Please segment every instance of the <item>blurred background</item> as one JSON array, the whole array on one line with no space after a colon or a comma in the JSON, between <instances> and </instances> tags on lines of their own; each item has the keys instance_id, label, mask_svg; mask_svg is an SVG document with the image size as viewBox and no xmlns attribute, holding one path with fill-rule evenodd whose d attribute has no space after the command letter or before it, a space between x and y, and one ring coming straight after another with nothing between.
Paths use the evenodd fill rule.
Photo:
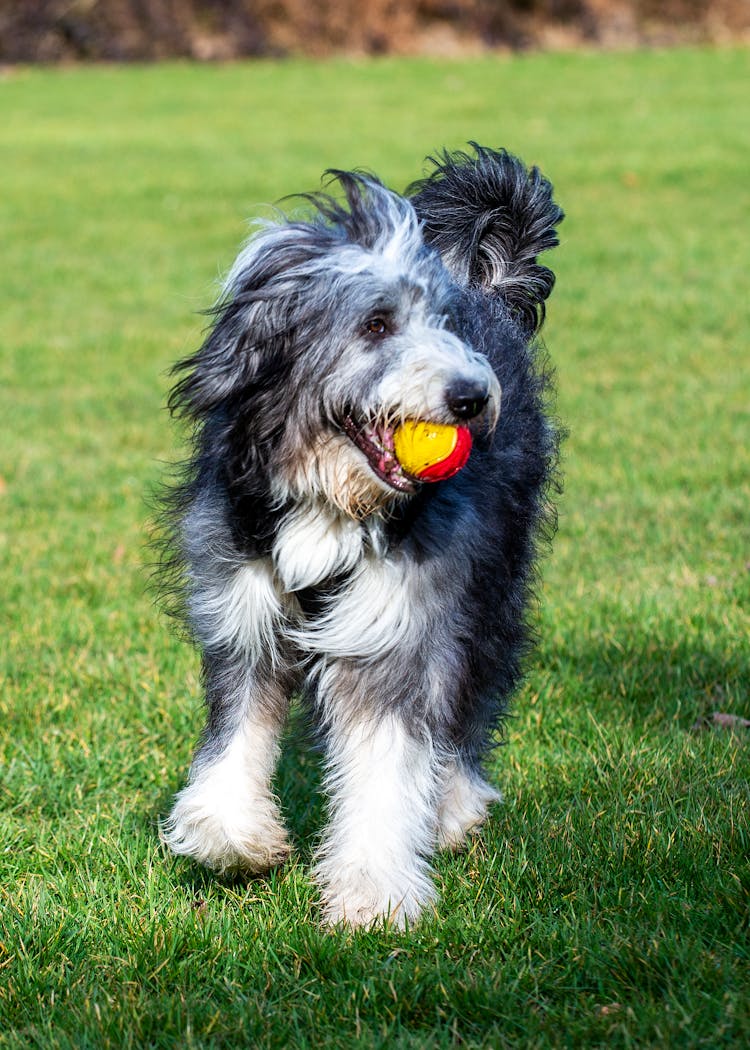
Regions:
<instances>
[{"instance_id":1,"label":"blurred background","mask_svg":"<svg viewBox=\"0 0 750 1050\"><path fill-rule=\"evenodd\" d=\"M333 53L466 55L487 49L506 48L516 50L539 47L660 45L690 42L726 42L750 35L750 4L745 0L373 0L365 5L355 0L153 0L0 0L0 63L94 60L137 61L181 56L203 60L299 54L321 56Z\"/></svg>"}]
</instances>

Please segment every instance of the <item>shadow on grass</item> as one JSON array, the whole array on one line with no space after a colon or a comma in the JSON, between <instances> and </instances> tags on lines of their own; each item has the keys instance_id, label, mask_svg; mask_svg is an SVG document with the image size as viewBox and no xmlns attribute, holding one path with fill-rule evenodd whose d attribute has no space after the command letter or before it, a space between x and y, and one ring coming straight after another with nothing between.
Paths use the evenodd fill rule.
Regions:
<instances>
[{"instance_id":1,"label":"shadow on grass","mask_svg":"<svg viewBox=\"0 0 750 1050\"><path fill-rule=\"evenodd\" d=\"M640 624L630 621L597 640L590 637L577 639L579 644L551 652L548 645L538 655L535 662L546 674L548 686L554 695L563 699L561 714L564 720L567 705L575 695L575 708L583 706L613 722L624 720L631 726L640 722L644 729L652 730L670 724L689 730L697 719L715 708L741 714L750 691L750 651L746 641L727 633L717 642L706 630L706 637L686 636L683 626L674 620L653 624Z\"/></svg>"},{"instance_id":2,"label":"shadow on grass","mask_svg":"<svg viewBox=\"0 0 750 1050\"><path fill-rule=\"evenodd\" d=\"M315 846L318 841L325 819L325 797L322 791L323 767L323 753L304 710L298 706L294 706L282 743L281 755L274 782L274 788L280 800L284 817L298 856L304 864L310 863Z\"/></svg>"}]
</instances>

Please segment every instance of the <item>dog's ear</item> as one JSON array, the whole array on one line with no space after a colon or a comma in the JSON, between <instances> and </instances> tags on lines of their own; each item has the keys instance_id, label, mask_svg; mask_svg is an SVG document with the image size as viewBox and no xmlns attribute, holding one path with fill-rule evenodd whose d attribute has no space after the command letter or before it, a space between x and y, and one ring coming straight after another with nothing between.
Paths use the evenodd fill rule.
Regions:
<instances>
[{"instance_id":1,"label":"dog's ear","mask_svg":"<svg viewBox=\"0 0 750 1050\"><path fill-rule=\"evenodd\" d=\"M225 282L222 296L212 311L213 321L203 344L196 353L176 363L171 373L180 377L167 400L170 412L197 420L204 418L221 405L226 404L239 394L257 393L282 383L290 364L289 353L297 286L296 274L311 259L302 224L277 225L269 223L240 252Z\"/></svg>"},{"instance_id":2,"label":"dog's ear","mask_svg":"<svg viewBox=\"0 0 750 1050\"><path fill-rule=\"evenodd\" d=\"M475 154L445 152L428 160L434 168L427 177L411 185L407 191L423 227L424 240L439 251L445 264L459 283L475 287L502 298L515 318L530 335L538 330L544 319L544 304L554 285L554 273L536 261L540 253L559 244L555 228L564 215L553 199L551 183L534 167L529 169L517 158L504 151L493 151L471 142Z\"/></svg>"}]
</instances>

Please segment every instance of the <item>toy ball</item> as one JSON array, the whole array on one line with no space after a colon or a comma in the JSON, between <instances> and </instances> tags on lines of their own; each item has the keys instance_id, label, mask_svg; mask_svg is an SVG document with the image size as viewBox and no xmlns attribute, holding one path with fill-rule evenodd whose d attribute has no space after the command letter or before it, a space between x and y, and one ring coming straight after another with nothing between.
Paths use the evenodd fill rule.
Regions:
<instances>
[{"instance_id":1,"label":"toy ball","mask_svg":"<svg viewBox=\"0 0 750 1050\"><path fill-rule=\"evenodd\" d=\"M472 445L472 434L467 428L419 421L406 421L397 428L393 438L395 454L403 470L411 476L422 481L434 482L447 479L461 470L468 460Z\"/></svg>"}]
</instances>

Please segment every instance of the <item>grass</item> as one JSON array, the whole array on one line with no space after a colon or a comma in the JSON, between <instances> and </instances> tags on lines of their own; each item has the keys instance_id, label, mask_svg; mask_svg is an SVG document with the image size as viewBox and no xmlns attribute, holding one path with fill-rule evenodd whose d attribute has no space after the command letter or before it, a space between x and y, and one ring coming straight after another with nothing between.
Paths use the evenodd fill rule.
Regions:
<instances>
[{"instance_id":1,"label":"grass","mask_svg":"<svg viewBox=\"0 0 750 1050\"><path fill-rule=\"evenodd\" d=\"M621 55L578 54L442 63L424 60L13 71L0 78L0 227L3 231L0 351L0 565L3 608L0 725L0 1047L350 1047L744 1046L750 1042L748 911L750 888L750 764L747 734L691 730L708 711L749 715L750 403L747 216L750 208L747 50L682 50ZM201 719L196 657L170 633L144 593L144 493L157 482L177 440L163 410L167 364L197 344L205 307L245 232L244 219L284 194L315 185L324 166L364 165L401 187L419 173L421 158L439 145L459 146L469 138L507 146L551 174L567 213L545 338L559 370L559 408L569 427L559 534L545 573L539 647L492 773L507 797L481 838L463 856L438 858L438 912L409 933L321 933L307 870L321 811L314 763L293 745L278 784L298 846L296 861L267 879L229 886L162 852L155 823L183 778Z\"/></svg>"}]
</instances>

